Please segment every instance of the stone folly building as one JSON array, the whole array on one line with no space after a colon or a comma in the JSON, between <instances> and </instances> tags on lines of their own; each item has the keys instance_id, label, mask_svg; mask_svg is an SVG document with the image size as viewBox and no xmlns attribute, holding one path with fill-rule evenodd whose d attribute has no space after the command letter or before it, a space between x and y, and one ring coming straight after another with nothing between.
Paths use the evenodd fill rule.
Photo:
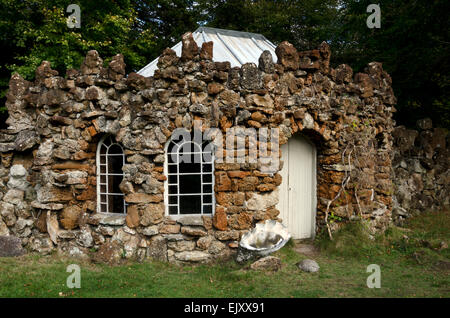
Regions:
<instances>
[{"instance_id":1,"label":"stone folly building","mask_svg":"<svg viewBox=\"0 0 450 318\"><path fill-rule=\"evenodd\" d=\"M391 86L391 79L378 62L370 63L363 73L354 73L348 65L330 68L330 49L325 42L316 50L299 52L287 41L276 46L277 63L267 51L261 54L258 64L246 63L239 67L231 67L228 61L212 62L213 42L204 42L200 49L191 34L183 35L181 57L169 48L162 52L154 76L146 77L133 73L126 75L122 54L115 55L106 67L96 51L89 51L79 70L70 69L64 78L45 61L37 68L34 82L25 81L18 73L12 76L7 96L8 128L0 132L1 167L0 172L0 235L18 237L27 250L45 254L53 251L74 256L89 257L104 261L126 258L142 260L148 258L174 262L205 262L231 257L236 251L240 237L259 222L269 219L284 221L294 238L312 237L320 231L332 232L344 221L359 218L368 220L374 229L383 229L391 220L393 186L391 168L392 129L395 99ZM216 160L218 152L230 156L225 136L233 128L252 129L258 133L264 128L278 130L280 148L274 149L273 143L243 135L236 136L246 145L242 161ZM264 171L260 161L250 163L249 155L255 144L258 150L266 148L282 158L274 171ZM180 129L190 135L215 131L210 140L188 141L173 136ZM185 163L176 159L182 154L200 158L200 162Z\"/></svg>"}]
</instances>

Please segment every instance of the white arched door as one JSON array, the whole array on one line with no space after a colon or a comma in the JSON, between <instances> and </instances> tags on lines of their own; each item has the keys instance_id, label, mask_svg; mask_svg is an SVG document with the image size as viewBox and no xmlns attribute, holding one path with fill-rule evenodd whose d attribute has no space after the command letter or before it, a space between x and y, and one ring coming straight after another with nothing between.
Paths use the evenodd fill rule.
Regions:
<instances>
[{"instance_id":1,"label":"white arched door","mask_svg":"<svg viewBox=\"0 0 450 318\"><path fill-rule=\"evenodd\" d=\"M283 223L288 229L293 239L297 239L310 238L314 237L315 231L316 199L316 151L314 145L301 136L297 135L289 139L287 143L281 146L282 160L284 161L283 168L280 172L282 179L282 184L280 185L279 200L277 208L280 212L280 217Z\"/></svg>"}]
</instances>

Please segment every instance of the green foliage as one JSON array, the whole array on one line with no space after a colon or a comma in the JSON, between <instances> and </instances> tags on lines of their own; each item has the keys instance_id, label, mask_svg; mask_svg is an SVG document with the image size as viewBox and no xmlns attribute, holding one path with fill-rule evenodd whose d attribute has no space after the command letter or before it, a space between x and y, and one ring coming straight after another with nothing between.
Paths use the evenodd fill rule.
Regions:
<instances>
[{"instance_id":1,"label":"green foliage","mask_svg":"<svg viewBox=\"0 0 450 318\"><path fill-rule=\"evenodd\" d=\"M137 23L137 15L130 1L92 1L86 0L77 2L81 9L81 28L71 29L67 27L67 15L65 11L70 1L35 1L31 0L19 2L2 0L5 10L2 14L1 34L9 34L1 40L3 42L10 41L10 45L16 50L11 51L13 61L5 66L10 70L18 72L28 79L33 79L35 68L44 60L48 60L52 63L52 67L63 72L68 68L79 67L87 51L93 49L99 51L100 55L107 58L119 53L123 54L129 71L134 70L147 62L145 55L148 47L153 46L153 35L150 30L138 33L134 28Z\"/></svg>"},{"instance_id":2,"label":"green foliage","mask_svg":"<svg viewBox=\"0 0 450 318\"><path fill-rule=\"evenodd\" d=\"M113 2L104 0L81 0L77 2L81 10L81 28L68 29L66 8L73 1L65 0L26 0L22 1L0 0L0 42L3 50L9 53L2 55L2 61L0 69L0 97L3 105L9 78L12 72L17 72L30 81L34 79L35 69L44 60L50 61L53 68L57 70L64 76L66 70L70 68L78 68L82 62L88 50L96 49L105 60L105 64L114 54L123 53L128 72L137 70L148 62L148 57L154 44L154 36L151 29L137 30L138 18L131 1L123 0Z\"/></svg>"},{"instance_id":3,"label":"green foliage","mask_svg":"<svg viewBox=\"0 0 450 318\"><path fill-rule=\"evenodd\" d=\"M151 30L153 43L148 48L147 63L160 55L163 49L170 47L181 40L181 36L186 32L195 30L204 19L204 16L208 16L210 12L205 12L204 8L201 4L202 1L184 0L132 0L131 3L137 15L136 31L139 32L147 30Z\"/></svg>"},{"instance_id":4,"label":"green foliage","mask_svg":"<svg viewBox=\"0 0 450 318\"><path fill-rule=\"evenodd\" d=\"M330 224L336 222L338 222L342 220L342 218L336 215L335 215L333 211L332 210L328 217L329 222Z\"/></svg>"},{"instance_id":5,"label":"green foliage","mask_svg":"<svg viewBox=\"0 0 450 318\"><path fill-rule=\"evenodd\" d=\"M336 31L338 17L337 0L314 0L300 1L278 0L231 0L227 1L219 0L211 1L200 1L210 14L205 18L208 26L233 30L253 32L262 34L275 43L279 43L286 40L290 42L299 49L303 50L315 48L323 41L331 40Z\"/></svg>"},{"instance_id":6,"label":"green foliage","mask_svg":"<svg viewBox=\"0 0 450 318\"><path fill-rule=\"evenodd\" d=\"M398 123L414 127L417 119L425 117L431 117L436 125L450 127L450 98L449 94L450 52L450 23L447 15L450 10L450 2L445 0L428 1L384 0L378 2L381 9L381 29L367 29L366 20L369 14L365 8L374 1L368 0L343 0L340 9L340 26L335 38L339 40L338 51L333 53L332 64L346 63L351 65L355 71L361 71L370 61L378 61L383 63L383 68L393 77L393 88L398 101L396 119Z\"/></svg>"},{"instance_id":7,"label":"green foliage","mask_svg":"<svg viewBox=\"0 0 450 318\"><path fill-rule=\"evenodd\" d=\"M387 228L385 232L375 235L371 235L368 229L367 221L360 220L348 223L342 226L337 232L333 234L333 240L331 241L326 232L321 233L316 242L322 252L332 256L347 257L358 259L370 259L375 260L393 256L394 257L402 257L413 263L434 265L441 261L448 261L450 257L450 252L448 248L441 248L441 242L447 242L450 238L450 211L446 210L437 212L429 212L414 217L409 220L406 228L397 227L393 225Z\"/></svg>"}]
</instances>

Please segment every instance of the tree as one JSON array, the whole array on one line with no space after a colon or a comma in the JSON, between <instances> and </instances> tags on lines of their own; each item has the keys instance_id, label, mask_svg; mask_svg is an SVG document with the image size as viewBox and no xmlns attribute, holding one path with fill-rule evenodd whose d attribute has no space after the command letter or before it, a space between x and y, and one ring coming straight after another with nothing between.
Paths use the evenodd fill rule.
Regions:
<instances>
[{"instance_id":1,"label":"tree","mask_svg":"<svg viewBox=\"0 0 450 318\"><path fill-rule=\"evenodd\" d=\"M203 12L203 8L197 1L189 0L165 0L155 1L133 0L132 2L137 14L137 31L151 30L153 36L153 44L147 53L147 62L152 60L160 55L165 48L170 47L177 43L185 32L194 31L199 25L204 18L203 16L209 13Z\"/></svg>"},{"instance_id":2,"label":"tree","mask_svg":"<svg viewBox=\"0 0 450 318\"><path fill-rule=\"evenodd\" d=\"M206 1L199 1L209 14L205 19L208 26L243 31L258 33L262 34L270 40L276 43L286 40L290 42L299 49L304 50L315 48L323 41L327 41L332 42L336 21L338 21L338 0L305 0L301 1L283 0L218 0Z\"/></svg>"},{"instance_id":3,"label":"tree","mask_svg":"<svg viewBox=\"0 0 450 318\"><path fill-rule=\"evenodd\" d=\"M146 63L154 45L154 36L151 29L137 30L138 17L131 0L118 0L114 1L98 0L82 0L78 1L81 11L81 28L68 29L66 8L73 1L65 0L26 0L22 1L0 0L0 42L2 47L7 54L3 54L0 72L0 85L2 102L4 106L4 98L11 72L19 72L25 79L33 80L36 67L44 60L50 61L53 68L59 71L63 76L66 69L79 67L83 60L87 51L93 49L97 50L107 63L109 58L118 53L123 53L128 72L137 70Z\"/></svg>"},{"instance_id":4,"label":"tree","mask_svg":"<svg viewBox=\"0 0 450 318\"><path fill-rule=\"evenodd\" d=\"M33 79L35 70L42 60L49 60L55 68L63 74L66 69L79 67L87 51L95 48L106 61L117 53L123 53L128 72L137 70L159 55L163 49L174 45L185 32L195 30L200 25L260 33L276 44L286 39L300 50L314 49L324 40L330 44L333 53L331 61L333 66L343 63L351 65L355 71L361 71L370 61L379 61L392 76L394 91L398 99L398 112L395 117L398 123L413 126L418 118L430 116L436 125L450 126L450 35L449 18L450 2L446 0L420 1L400 0L380 0L381 14L381 29L369 29L365 23L369 14L365 8L374 1L368 0L158 0L81 0L77 2L81 8L81 29L69 29L66 24L66 9L72 0L0 0L0 42L4 52L0 66L0 105L4 105L4 96L11 73L16 71L29 80Z\"/></svg>"},{"instance_id":5,"label":"tree","mask_svg":"<svg viewBox=\"0 0 450 318\"><path fill-rule=\"evenodd\" d=\"M395 118L399 124L414 126L417 119L425 117L431 117L435 125L450 127L450 26L448 15L450 4L447 0L421 1L397 0L388 0L380 1L381 15L381 29L368 29L366 23L367 16L366 7L374 1L366 0L344 0L341 6L342 25L337 36L341 44L337 56L338 61L350 64L358 71L371 61L378 61L383 63L383 67L393 77L393 88L398 101Z\"/></svg>"}]
</instances>

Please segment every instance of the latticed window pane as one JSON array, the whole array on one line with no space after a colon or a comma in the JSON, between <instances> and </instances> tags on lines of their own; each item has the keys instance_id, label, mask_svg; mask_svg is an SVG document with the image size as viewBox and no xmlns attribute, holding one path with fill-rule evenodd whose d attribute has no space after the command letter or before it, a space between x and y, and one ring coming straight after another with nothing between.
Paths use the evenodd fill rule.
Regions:
<instances>
[{"instance_id":1,"label":"latticed window pane","mask_svg":"<svg viewBox=\"0 0 450 318\"><path fill-rule=\"evenodd\" d=\"M167 191L168 212L170 215L193 214L212 214L214 202L213 185L213 158L212 147L208 146L208 141L200 145L190 140L186 140L182 137L170 141L167 147L166 159L167 164L168 184ZM208 160L206 164L205 158Z\"/></svg>"},{"instance_id":2,"label":"latticed window pane","mask_svg":"<svg viewBox=\"0 0 450 318\"><path fill-rule=\"evenodd\" d=\"M212 195L204 195L203 198L203 203L212 203Z\"/></svg>"},{"instance_id":3,"label":"latticed window pane","mask_svg":"<svg viewBox=\"0 0 450 318\"><path fill-rule=\"evenodd\" d=\"M195 175L180 175L179 178L179 193L183 194L196 193L201 193L201 177L200 173Z\"/></svg>"},{"instance_id":4,"label":"latticed window pane","mask_svg":"<svg viewBox=\"0 0 450 318\"><path fill-rule=\"evenodd\" d=\"M123 173L122 168L125 162L125 158L122 147L117 143L113 139L111 136L106 136L100 140L98 145L97 162L97 204L99 212L112 213L126 213L126 204L124 200L124 195L120 190L119 186L123 179Z\"/></svg>"},{"instance_id":5,"label":"latticed window pane","mask_svg":"<svg viewBox=\"0 0 450 318\"><path fill-rule=\"evenodd\" d=\"M211 183L212 181L212 174L203 174L203 182L206 183Z\"/></svg>"},{"instance_id":6,"label":"latticed window pane","mask_svg":"<svg viewBox=\"0 0 450 318\"><path fill-rule=\"evenodd\" d=\"M172 206L169 206L169 214L172 215L177 215L178 213L178 206L176 205Z\"/></svg>"},{"instance_id":7,"label":"latticed window pane","mask_svg":"<svg viewBox=\"0 0 450 318\"><path fill-rule=\"evenodd\" d=\"M170 195L169 198L169 204L177 204L178 200L178 196L174 195Z\"/></svg>"},{"instance_id":8,"label":"latticed window pane","mask_svg":"<svg viewBox=\"0 0 450 318\"><path fill-rule=\"evenodd\" d=\"M204 205L203 208L203 213L206 214L212 214L213 208L212 210L213 206L211 205Z\"/></svg>"},{"instance_id":9,"label":"latticed window pane","mask_svg":"<svg viewBox=\"0 0 450 318\"><path fill-rule=\"evenodd\" d=\"M180 214L197 214L201 212L202 204L201 195L193 196L189 195L187 196L181 196L180 199Z\"/></svg>"}]
</instances>

